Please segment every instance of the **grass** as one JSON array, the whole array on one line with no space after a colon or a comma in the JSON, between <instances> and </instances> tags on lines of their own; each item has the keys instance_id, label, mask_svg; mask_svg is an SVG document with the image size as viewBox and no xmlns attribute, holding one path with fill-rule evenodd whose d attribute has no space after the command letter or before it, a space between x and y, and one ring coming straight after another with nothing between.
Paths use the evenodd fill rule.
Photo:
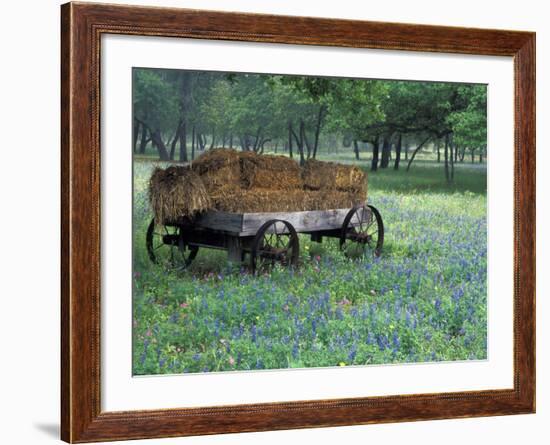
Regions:
<instances>
[{"instance_id":1,"label":"grass","mask_svg":"<svg viewBox=\"0 0 550 445\"><path fill-rule=\"evenodd\" d=\"M146 195L146 186L152 165L147 162L136 162L134 173L134 329L133 372L138 375L220 371L485 359L487 354L486 281L486 170L465 165L457 166L455 183L450 187L445 184L442 168L421 160L410 172L387 170L369 173L369 202L381 210L386 230L383 256L377 259L368 257L351 260L343 257L334 239L318 245L301 236L301 266L294 272L275 267L269 274L254 276L227 263L226 252L202 249L188 271L175 274L150 264L145 249L145 229L151 217Z\"/></svg>"}]
</instances>

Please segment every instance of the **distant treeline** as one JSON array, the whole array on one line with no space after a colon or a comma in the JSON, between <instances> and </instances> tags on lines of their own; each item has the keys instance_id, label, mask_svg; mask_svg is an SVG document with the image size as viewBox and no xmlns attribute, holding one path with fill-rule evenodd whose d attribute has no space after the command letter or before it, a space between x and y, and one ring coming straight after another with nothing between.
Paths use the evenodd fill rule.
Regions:
<instances>
[{"instance_id":1,"label":"distant treeline","mask_svg":"<svg viewBox=\"0 0 550 445\"><path fill-rule=\"evenodd\" d=\"M450 181L454 176L454 162L463 161L467 153L473 161L475 155L482 157L486 147L486 86L474 84L336 78L151 69L135 68L133 74L134 152L143 154L149 143L153 146L160 160L188 162L200 151L219 146L262 152L267 149L284 151L301 162L317 156L321 140L341 140L344 146L354 151L356 159L360 158L360 146L368 143L372 150L371 169L387 168L392 160L394 169L399 169L403 151L407 152L407 169L412 164L417 153L429 143L437 148L438 160L443 156L446 178Z\"/></svg>"}]
</instances>

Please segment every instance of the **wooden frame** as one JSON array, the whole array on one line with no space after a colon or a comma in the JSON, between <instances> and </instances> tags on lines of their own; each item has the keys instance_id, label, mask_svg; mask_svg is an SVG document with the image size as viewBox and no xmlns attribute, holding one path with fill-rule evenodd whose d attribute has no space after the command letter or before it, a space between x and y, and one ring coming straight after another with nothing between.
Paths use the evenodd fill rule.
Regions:
<instances>
[{"instance_id":1,"label":"wooden frame","mask_svg":"<svg viewBox=\"0 0 550 445\"><path fill-rule=\"evenodd\" d=\"M83 442L329 426L464 417L533 413L535 409L535 33L524 32L262 15L162 8L70 3L62 6L61 171L62 224L61 263L61 437L67 442ZM514 388L502 390L323 400L200 408L121 412L102 412L100 406L100 181L99 102L100 36L105 33L355 47L487 55L514 56L515 78L514 301Z\"/></svg>"}]
</instances>

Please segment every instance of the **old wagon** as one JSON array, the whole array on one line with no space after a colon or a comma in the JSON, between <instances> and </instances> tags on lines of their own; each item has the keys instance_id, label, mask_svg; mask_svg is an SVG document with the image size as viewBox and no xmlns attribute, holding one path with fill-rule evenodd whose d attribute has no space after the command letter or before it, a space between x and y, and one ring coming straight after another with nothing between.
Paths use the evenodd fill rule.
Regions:
<instances>
[{"instance_id":1,"label":"old wagon","mask_svg":"<svg viewBox=\"0 0 550 445\"><path fill-rule=\"evenodd\" d=\"M200 248L222 249L228 251L228 260L235 263L248 263L253 272L278 263L284 266L292 267L298 265L300 244L298 234L309 235L314 242L322 242L324 237L338 238L340 249L345 252L352 243L372 252L376 256L380 255L384 239L384 228L382 218L378 210L370 205L360 205L352 208L324 210L298 211L294 212L234 213L211 210L202 213L192 218L184 217L162 224L156 224L154 218L149 225L146 234L146 244L149 257L152 262L165 264L177 270L183 270L193 262Z\"/></svg>"}]
</instances>

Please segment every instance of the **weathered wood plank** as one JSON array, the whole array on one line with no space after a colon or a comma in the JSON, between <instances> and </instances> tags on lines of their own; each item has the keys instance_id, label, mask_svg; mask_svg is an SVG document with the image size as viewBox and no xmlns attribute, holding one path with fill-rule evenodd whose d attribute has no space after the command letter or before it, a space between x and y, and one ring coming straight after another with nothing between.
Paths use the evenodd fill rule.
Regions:
<instances>
[{"instance_id":1,"label":"weathered wood plank","mask_svg":"<svg viewBox=\"0 0 550 445\"><path fill-rule=\"evenodd\" d=\"M227 241L228 261L234 263L241 263L243 260L243 251L241 243L240 238L236 236L228 236Z\"/></svg>"},{"instance_id":2,"label":"weathered wood plank","mask_svg":"<svg viewBox=\"0 0 550 445\"><path fill-rule=\"evenodd\" d=\"M305 232L338 229L342 227L343 220L350 209L344 209L323 210L315 211L285 212L279 212L245 213L241 214L213 211L206 212L199 217L195 222L196 226L207 229L221 230L233 234L240 236L250 236L255 234L262 224L269 220L276 219L288 221L293 225L297 232Z\"/></svg>"},{"instance_id":3,"label":"weathered wood plank","mask_svg":"<svg viewBox=\"0 0 550 445\"><path fill-rule=\"evenodd\" d=\"M242 228L243 214L214 211L207 211L198 216L194 223L197 228L201 228L217 230L233 234L239 234Z\"/></svg>"}]
</instances>

